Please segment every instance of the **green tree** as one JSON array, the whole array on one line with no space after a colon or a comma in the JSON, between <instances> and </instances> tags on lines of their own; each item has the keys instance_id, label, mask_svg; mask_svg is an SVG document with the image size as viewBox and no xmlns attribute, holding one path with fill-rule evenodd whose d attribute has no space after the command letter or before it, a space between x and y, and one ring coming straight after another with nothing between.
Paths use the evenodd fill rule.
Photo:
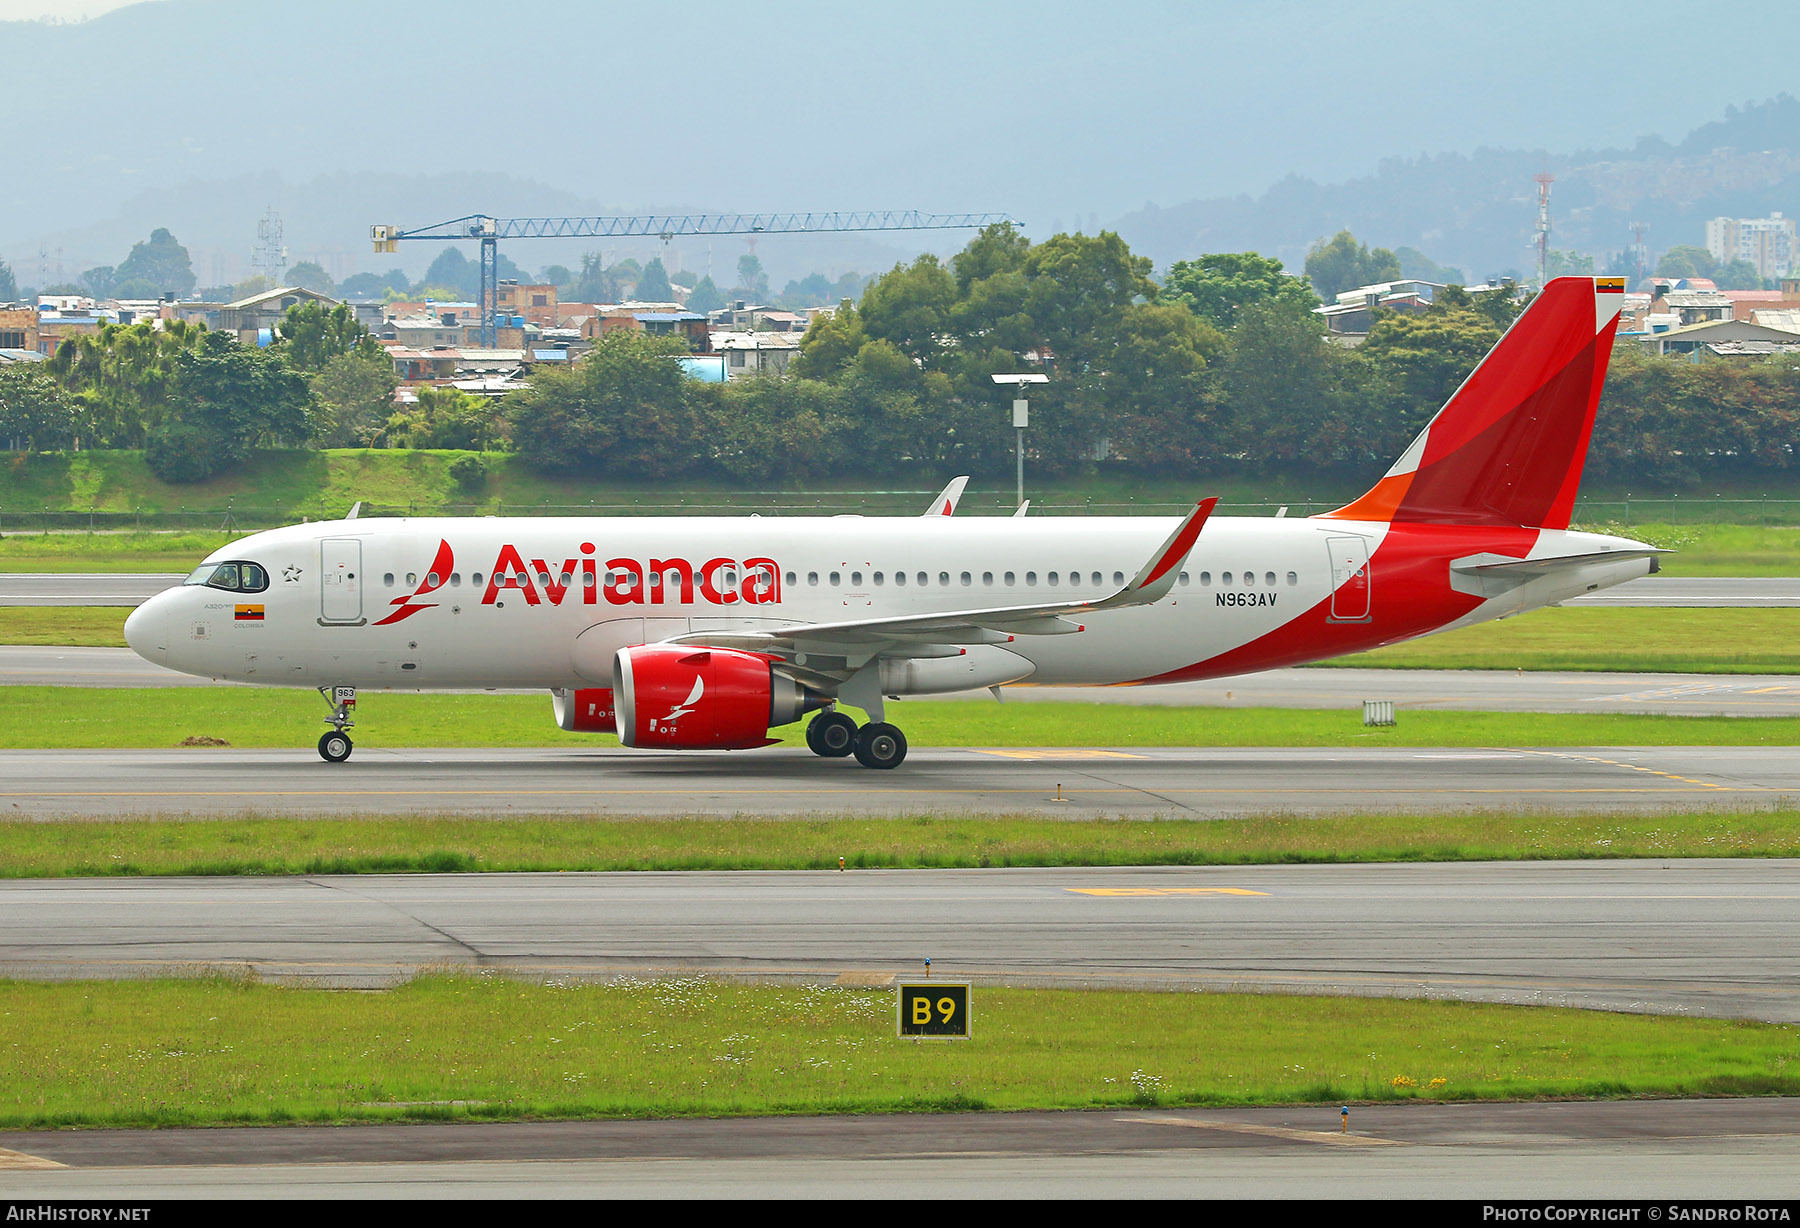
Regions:
<instances>
[{"instance_id":1,"label":"green tree","mask_svg":"<svg viewBox=\"0 0 1800 1228\"><path fill-rule=\"evenodd\" d=\"M1397 280L1402 276L1398 257L1391 251L1381 248L1372 250L1358 241L1350 231L1344 229L1330 239L1316 242L1309 252L1304 267L1307 278L1324 301L1332 303L1339 292L1361 286Z\"/></svg>"},{"instance_id":2,"label":"green tree","mask_svg":"<svg viewBox=\"0 0 1800 1228\"><path fill-rule=\"evenodd\" d=\"M751 253L746 253L737 261L737 284L735 289L741 291L748 300L757 303L766 302L769 296L768 278L758 257Z\"/></svg>"},{"instance_id":3,"label":"green tree","mask_svg":"<svg viewBox=\"0 0 1800 1228\"><path fill-rule=\"evenodd\" d=\"M1284 273L1282 262L1249 252L1208 254L1191 261L1179 261L1172 265L1162 285L1162 299L1184 302L1194 313L1220 330L1228 330L1235 322L1238 311L1246 305L1278 298L1311 310L1319 301L1303 280Z\"/></svg>"},{"instance_id":4,"label":"green tree","mask_svg":"<svg viewBox=\"0 0 1800 1228\"><path fill-rule=\"evenodd\" d=\"M370 446L380 435L393 411L397 380L392 361L377 347L377 353L346 352L329 357L309 381L315 404L313 416L313 441L324 447Z\"/></svg>"},{"instance_id":5,"label":"green tree","mask_svg":"<svg viewBox=\"0 0 1800 1228\"><path fill-rule=\"evenodd\" d=\"M863 327L869 338L888 341L908 358L927 363L949 340L950 313L957 300L956 282L935 255L927 253L907 266L899 266L869 285L859 307Z\"/></svg>"},{"instance_id":6,"label":"green tree","mask_svg":"<svg viewBox=\"0 0 1800 1228\"><path fill-rule=\"evenodd\" d=\"M1399 264L1401 278L1422 280L1444 285L1462 285L1468 283L1462 270L1456 267L1439 265L1417 249L1407 246L1402 246L1393 251Z\"/></svg>"},{"instance_id":7,"label":"green tree","mask_svg":"<svg viewBox=\"0 0 1800 1228\"><path fill-rule=\"evenodd\" d=\"M337 291L334 281L319 263L311 261L304 261L289 267L284 276L285 284L304 288L328 295L335 295Z\"/></svg>"},{"instance_id":8,"label":"green tree","mask_svg":"<svg viewBox=\"0 0 1800 1228\"><path fill-rule=\"evenodd\" d=\"M205 332L195 348L177 353L167 421L151 435L145 458L156 472L160 456L165 480L199 480L189 475L204 467L201 477L241 463L253 449L300 443L308 437L311 394L306 381L286 364L278 348L259 349L242 345L226 332Z\"/></svg>"},{"instance_id":9,"label":"green tree","mask_svg":"<svg viewBox=\"0 0 1800 1228\"><path fill-rule=\"evenodd\" d=\"M78 281L86 295L98 299L111 298L118 279L115 268L111 266L99 266L85 271L79 277Z\"/></svg>"},{"instance_id":10,"label":"green tree","mask_svg":"<svg viewBox=\"0 0 1800 1228\"><path fill-rule=\"evenodd\" d=\"M188 252L165 227L152 231L148 240L134 244L128 256L117 268L114 295L121 298L155 298L165 293L183 296L191 292L196 283Z\"/></svg>"},{"instance_id":11,"label":"green tree","mask_svg":"<svg viewBox=\"0 0 1800 1228\"><path fill-rule=\"evenodd\" d=\"M1222 399L1219 455L1238 454L1254 465L1304 465L1322 467L1360 460L1370 449L1391 459L1398 449L1392 443L1392 432L1369 420L1368 406L1382 403L1355 374L1352 354L1328 342L1319 317L1289 301L1271 299L1245 307L1232 333L1230 350L1220 363L1219 380Z\"/></svg>"},{"instance_id":12,"label":"green tree","mask_svg":"<svg viewBox=\"0 0 1800 1228\"><path fill-rule=\"evenodd\" d=\"M553 264L544 268L539 276L542 283L557 286L560 292L564 287L572 287L576 279L576 275L568 268L559 264Z\"/></svg>"},{"instance_id":13,"label":"green tree","mask_svg":"<svg viewBox=\"0 0 1800 1228\"><path fill-rule=\"evenodd\" d=\"M1356 356L1374 367L1394 391L1401 414L1396 427L1407 439L1425 426L1499 339L1503 329L1475 310L1438 308L1420 313L1382 312Z\"/></svg>"},{"instance_id":14,"label":"green tree","mask_svg":"<svg viewBox=\"0 0 1800 1228\"><path fill-rule=\"evenodd\" d=\"M494 450L505 441L504 425L492 399L473 395L451 388L425 387L419 390L417 402L413 405L396 410L388 420L384 438L389 447L427 449Z\"/></svg>"},{"instance_id":15,"label":"green tree","mask_svg":"<svg viewBox=\"0 0 1800 1228\"><path fill-rule=\"evenodd\" d=\"M1667 250L1658 262L1655 271L1656 277L1713 279L1719 264L1707 248L1689 245L1677 245Z\"/></svg>"},{"instance_id":16,"label":"green tree","mask_svg":"<svg viewBox=\"0 0 1800 1228\"><path fill-rule=\"evenodd\" d=\"M473 300L479 292L480 269L478 264L469 260L458 248L447 246L434 259L422 279L424 284L449 288L455 291L455 298Z\"/></svg>"},{"instance_id":17,"label":"green tree","mask_svg":"<svg viewBox=\"0 0 1800 1228\"><path fill-rule=\"evenodd\" d=\"M1021 271L1032 247L1029 240L1017 230L1010 221L985 226L964 249L953 258L952 265L959 293L967 296L973 284L1002 273Z\"/></svg>"},{"instance_id":18,"label":"green tree","mask_svg":"<svg viewBox=\"0 0 1800 1228\"><path fill-rule=\"evenodd\" d=\"M279 328L280 344L287 362L293 369L305 373L318 372L331 358L353 353L368 357L379 356L382 351L378 343L357 319L354 310L345 302L328 309L321 303L311 300L299 303L288 309Z\"/></svg>"},{"instance_id":19,"label":"green tree","mask_svg":"<svg viewBox=\"0 0 1800 1228\"><path fill-rule=\"evenodd\" d=\"M548 471L592 470L615 475L663 480L691 469L699 462L700 435L694 390L703 386L687 378L673 359L689 352L684 338L656 337L626 329L603 334L591 351L567 371L539 368L529 387L509 394L502 405L519 455L532 467Z\"/></svg>"},{"instance_id":20,"label":"green tree","mask_svg":"<svg viewBox=\"0 0 1800 1228\"><path fill-rule=\"evenodd\" d=\"M651 302L664 302L673 301L674 293L660 258L654 258L644 268L633 295L640 301Z\"/></svg>"},{"instance_id":21,"label":"green tree","mask_svg":"<svg viewBox=\"0 0 1800 1228\"><path fill-rule=\"evenodd\" d=\"M691 290L686 301L687 309L697 313L706 313L722 309L726 304L725 298L709 275L702 278Z\"/></svg>"},{"instance_id":22,"label":"green tree","mask_svg":"<svg viewBox=\"0 0 1800 1228\"><path fill-rule=\"evenodd\" d=\"M105 323L96 334L69 338L62 342L45 366L73 397L85 440L96 447L134 447L142 445L148 433L163 422L173 385L177 355L198 345L206 331L203 326L167 320L160 329L146 319L127 326Z\"/></svg>"},{"instance_id":23,"label":"green tree","mask_svg":"<svg viewBox=\"0 0 1800 1228\"><path fill-rule=\"evenodd\" d=\"M1590 254L1552 249L1546 252L1545 275L1547 279L1562 276L1592 276L1595 272L1595 262Z\"/></svg>"},{"instance_id":24,"label":"green tree","mask_svg":"<svg viewBox=\"0 0 1800 1228\"><path fill-rule=\"evenodd\" d=\"M14 273L8 264L0 258L0 303L9 303L19 298L19 292Z\"/></svg>"},{"instance_id":25,"label":"green tree","mask_svg":"<svg viewBox=\"0 0 1800 1228\"><path fill-rule=\"evenodd\" d=\"M349 276L338 288L337 294L347 299L381 299L391 291L396 291L403 295L409 291L409 282L402 270L395 268L383 274L364 272Z\"/></svg>"},{"instance_id":26,"label":"green tree","mask_svg":"<svg viewBox=\"0 0 1800 1228\"><path fill-rule=\"evenodd\" d=\"M55 448L64 446L73 438L78 419L77 409L65 388L38 363L21 362L0 366L0 438L10 450Z\"/></svg>"},{"instance_id":27,"label":"green tree","mask_svg":"<svg viewBox=\"0 0 1800 1228\"><path fill-rule=\"evenodd\" d=\"M1752 263L1739 259L1718 266L1714 275L1715 283L1720 290L1757 290L1769 288Z\"/></svg>"}]
</instances>

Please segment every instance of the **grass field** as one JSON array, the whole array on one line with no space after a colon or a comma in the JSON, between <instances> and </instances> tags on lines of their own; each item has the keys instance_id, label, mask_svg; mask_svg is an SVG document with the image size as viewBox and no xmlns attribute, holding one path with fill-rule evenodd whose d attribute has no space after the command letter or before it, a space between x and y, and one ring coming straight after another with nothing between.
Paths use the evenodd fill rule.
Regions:
<instances>
[{"instance_id":1,"label":"grass field","mask_svg":"<svg viewBox=\"0 0 1800 1228\"><path fill-rule=\"evenodd\" d=\"M1800 1093L1800 1032L1787 1026L1553 1009L1371 999L974 988L971 1040L927 1044L896 1039L892 992L818 987L768 989L690 978L537 985L490 977L429 976L388 991L354 993L261 985L215 976L188 981L42 983L0 982L0 1127L208 1125L242 1123L613 1117L1319 1103L1321 1129L1333 1129L1342 1102Z\"/></svg>"},{"instance_id":2,"label":"grass field","mask_svg":"<svg viewBox=\"0 0 1800 1228\"><path fill-rule=\"evenodd\" d=\"M1792 745L1800 741L1800 718L1745 718L1615 714L1562 714L1405 711L1393 728L1364 728L1357 710L1107 706L1103 742L1109 746L1522 746ZM191 737L221 739L233 747L311 747L323 730L324 702L307 690L234 687L142 688L0 687L0 746L16 749L125 749L171 747ZM360 746L378 747L617 746L613 735L563 733L553 723L548 695L362 693L355 736ZM896 704L888 714L920 746L1086 746L1095 744L1094 705L1074 703L1014 703L920 700ZM770 731L788 745L803 743L803 722Z\"/></svg>"},{"instance_id":3,"label":"grass field","mask_svg":"<svg viewBox=\"0 0 1800 1228\"><path fill-rule=\"evenodd\" d=\"M1542 610L1321 663L1333 667L1503 670L1512 669L1698 673L1800 673L1800 610L1785 608L1727 608L1723 609L1575 607Z\"/></svg>"},{"instance_id":4,"label":"grass field","mask_svg":"<svg viewBox=\"0 0 1800 1228\"><path fill-rule=\"evenodd\" d=\"M1229 820L1057 820L1011 815L743 818L350 816L328 818L118 819L59 822L0 820L0 878L391 873L740 870L837 870L840 857L850 869L1300 864L1609 859L1651 857L1800 857L1800 813L1788 799L1771 810L1607 815L1501 812L1443 815L1274 816Z\"/></svg>"}]
</instances>

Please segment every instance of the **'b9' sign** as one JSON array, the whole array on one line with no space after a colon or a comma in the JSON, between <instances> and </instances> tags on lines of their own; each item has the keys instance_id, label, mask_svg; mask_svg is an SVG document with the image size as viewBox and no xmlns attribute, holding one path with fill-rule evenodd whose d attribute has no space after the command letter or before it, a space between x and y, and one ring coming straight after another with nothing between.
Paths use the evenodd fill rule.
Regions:
<instances>
[{"instance_id":1,"label":"'b9' sign","mask_svg":"<svg viewBox=\"0 0 1800 1228\"><path fill-rule=\"evenodd\" d=\"M898 1036L967 1039L970 1035L970 987L968 983L924 981L898 986Z\"/></svg>"}]
</instances>

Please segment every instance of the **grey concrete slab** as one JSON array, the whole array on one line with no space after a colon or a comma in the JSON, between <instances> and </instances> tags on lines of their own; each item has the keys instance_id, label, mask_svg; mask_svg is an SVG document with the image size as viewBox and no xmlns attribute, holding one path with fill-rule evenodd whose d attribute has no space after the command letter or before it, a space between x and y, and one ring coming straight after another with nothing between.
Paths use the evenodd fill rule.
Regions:
<instances>
[{"instance_id":1,"label":"grey concrete slab","mask_svg":"<svg viewBox=\"0 0 1800 1228\"><path fill-rule=\"evenodd\" d=\"M1800 796L1800 755L1785 747L1367 749L1058 747L915 749L899 770L870 771L849 760L821 760L802 749L677 753L577 747L558 749L404 750L360 746L346 764L325 764L311 747L289 751L190 748L142 751L0 751L0 812L26 817L161 815L532 814L720 815L1022 813L1070 817L1226 817L1265 813L1450 812L1486 809L1628 811L1765 808Z\"/></svg>"},{"instance_id":2,"label":"grey concrete slab","mask_svg":"<svg viewBox=\"0 0 1800 1228\"><path fill-rule=\"evenodd\" d=\"M1084 1112L335 1127L270 1127L200 1130L21 1132L0 1138L10 1149L59 1168L0 1170L0 1195L31 1199L304 1197L309 1198L844 1198L960 1197L964 1198L1507 1199L1734 1199L1791 1200L1793 1162L1800 1157L1800 1100L1756 1100L1357 1106L1342 1136L1335 1104L1222 1110L1113 1109Z\"/></svg>"},{"instance_id":3,"label":"grey concrete slab","mask_svg":"<svg viewBox=\"0 0 1800 1228\"><path fill-rule=\"evenodd\" d=\"M36 978L145 976L201 967L244 967L263 977L342 985L382 985L426 967L488 969L540 977L703 972L760 979L832 980L846 972L916 975L929 955L933 974L993 983L1366 994L1800 1021L1800 861L1717 860L1483 864L584 874L0 881L0 975Z\"/></svg>"},{"instance_id":4,"label":"grey concrete slab","mask_svg":"<svg viewBox=\"0 0 1800 1228\"><path fill-rule=\"evenodd\" d=\"M182 583L186 575L169 573L0 573L0 606L105 606L136 607L157 593Z\"/></svg>"}]
</instances>

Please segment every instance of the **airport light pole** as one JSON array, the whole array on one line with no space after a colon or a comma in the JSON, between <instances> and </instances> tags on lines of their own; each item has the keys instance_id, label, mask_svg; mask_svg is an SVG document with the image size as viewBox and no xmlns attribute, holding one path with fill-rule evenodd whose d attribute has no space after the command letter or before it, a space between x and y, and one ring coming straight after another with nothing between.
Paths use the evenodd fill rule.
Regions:
<instances>
[{"instance_id":1,"label":"airport light pole","mask_svg":"<svg viewBox=\"0 0 1800 1228\"><path fill-rule=\"evenodd\" d=\"M1016 508L1024 504L1023 486L1023 443L1024 431L1028 424L1028 399L1023 395L1027 385L1048 383L1047 375L1033 373L1016 374L994 374L991 378L998 385L1015 385L1015 398L1012 403L1013 413L1013 425L1016 431L1016 455L1017 487Z\"/></svg>"}]
</instances>

